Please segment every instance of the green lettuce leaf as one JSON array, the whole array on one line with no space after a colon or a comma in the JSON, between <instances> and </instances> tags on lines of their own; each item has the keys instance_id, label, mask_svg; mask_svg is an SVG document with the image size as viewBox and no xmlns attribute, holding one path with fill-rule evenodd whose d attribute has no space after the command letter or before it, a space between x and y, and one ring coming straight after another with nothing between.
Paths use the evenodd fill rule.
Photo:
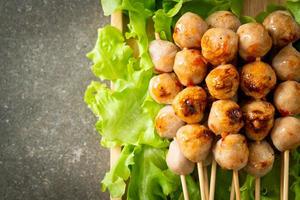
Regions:
<instances>
[{"instance_id":1,"label":"green lettuce leaf","mask_svg":"<svg viewBox=\"0 0 300 200\"><path fill-rule=\"evenodd\" d=\"M133 53L132 49L127 45L125 44L124 39L121 32L117 28L110 26L106 26L103 28L98 30L98 38L95 46L93 50L86 55L94 64L92 68L93 73L98 77L102 79L107 79L113 81L120 79L125 79L128 74L127 71L127 64L132 57Z\"/></svg>"},{"instance_id":2,"label":"green lettuce leaf","mask_svg":"<svg viewBox=\"0 0 300 200\"><path fill-rule=\"evenodd\" d=\"M300 1L298 0L287 0L286 5L286 6L293 14L297 22L300 23Z\"/></svg>"}]
</instances>

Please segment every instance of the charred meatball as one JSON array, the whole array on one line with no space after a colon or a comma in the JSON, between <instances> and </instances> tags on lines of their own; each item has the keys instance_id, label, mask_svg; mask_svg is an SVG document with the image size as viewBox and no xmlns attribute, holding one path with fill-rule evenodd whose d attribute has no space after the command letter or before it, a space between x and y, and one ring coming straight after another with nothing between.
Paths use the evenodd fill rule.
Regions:
<instances>
[{"instance_id":1,"label":"charred meatball","mask_svg":"<svg viewBox=\"0 0 300 200\"><path fill-rule=\"evenodd\" d=\"M295 81L286 81L278 85L274 93L274 103L276 107L281 114L283 116L299 114L300 112L300 83L299 83Z\"/></svg>"},{"instance_id":2,"label":"charred meatball","mask_svg":"<svg viewBox=\"0 0 300 200\"><path fill-rule=\"evenodd\" d=\"M153 77L150 81L149 86L149 91L150 95L157 103L164 104L171 104L176 95L181 91L183 87L182 86L174 73L164 73Z\"/></svg>"},{"instance_id":3,"label":"charred meatball","mask_svg":"<svg viewBox=\"0 0 300 200\"><path fill-rule=\"evenodd\" d=\"M217 65L224 64L229 62L235 58L237 53L238 47L238 37L236 33L231 30L223 28L212 28L207 31L203 36L201 41L202 53L205 58L212 64L216 66Z\"/></svg>"},{"instance_id":4,"label":"charred meatball","mask_svg":"<svg viewBox=\"0 0 300 200\"><path fill-rule=\"evenodd\" d=\"M218 100L213 103L209 114L208 123L209 128L217 135L221 135L219 134L225 135L234 133L238 133L241 128L243 127L242 112L238 104L233 101L229 100Z\"/></svg>"},{"instance_id":5,"label":"charred meatball","mask_svg":"<svg viewBox=\"0 0 300 200\"><path fill-rule=\"evenodd\" d=\"M265 97L271 90L275 85L276 83L276 75L273 69L266 63L260 61L257 61L250 63L243 66L240 79L241 83L241 88L245 94L252 97L256 99L259 99Z\"/></svg>"},{"instance_id":6,"label":"charred meatball","mask_svg":"<svg viewBox=\"0 0 300 200\"><path fill-rule=\"evenodd\" d=\"M181 48L200 48L201 44L201 39L203 35L208 28L208 26L204 20L199 16L196 14L189 12L187 12L179 18L174 28L173 38L175 43Z\"/></svg>"},{"instance_id":7,"label":"charred meatball","mask_svg":"<svg viewBox=\"0 0 300 200\"><path fill-rule=\"evenodd\" d=\"M194 87L188 87L181 91L175 98L172 105L175 112L178 117L182 120L187 123L195 123L200 122L203 117L207 101L207 96L205 92L201 87L196 86Z\"/></svg>"},{"instance_id":8,"label":"charred meatball","mask_svg":"<svg viewBox=\"0 0 300 200\"><path fill-rule=\"evenodd\" d=\"M300 136L299 132L300 128L300 119L293 117L288 116L288 117L279 118L275 120L274 126L271 132L271 138L275 147L280 151L284 152L283 151L292 149L297 148L300 144Z\"/></svg>"},{"instance_id":9,"label":"charred meatball","mask_svg":"<svg viewBox=\"0 0 300 200\"><path fill-rule=\"evenodd\" d=\"M249 144L249 157L247 166L245 167L245 171L251 175L257 177L261 177L265 175L269 172L270 172L273 167L273 165L275 158L274 151L268 142L264 141L259 142L261 143L254 142Z\"/></svg>"},{"instance_id":10,"label":"charred meatball","mask_svg":"<svg viewBox=\"0 0 300 200\"><path fill-rule=\"evenodd\" d=\"M155 40L151 42L149 46L149 52L155 69L157 73L172 72L173 70L173 68L175 56L178 51L179 50L177 46L171 42L163 40Z\"/></svg>"},{"instance_id":11,"label":"charred meatball","mask_svg":"<svg viewBox=\"0 0 300 200\"><path fill-rule=\"evenodd\" d=\"M185 124L178 116L176 116L172 106L168 105L167 105L160 110L155 119L155 127L158 134L163 138L168 138L170 139L175 137L178 129Z\"/></svg>"},{"instance_id":12,"label":"charred meatball","mask_svg":"<svg viewBox=\"0 0 300 200\"><path fill-rule=\"evenodd\" d=\"M197 162L204 161L209 153L210 152L213 140L213 135L209 129L202 125L194 124L190 125L186 125L182 127L177 131L176 138L182 153L188 159L194 162Z\"/></svg>"},{"instance_id":13,"label":"charred meatball","mask_svg":"<svg viewBox=\"0 0 300 200\"><path fill-rule=\"evenodd\" d=\"M268 31L271 36L273 40L273 44L280 47L284 46L290 43L291 42L296 41L300 36L300 29L299 25L295 20L290 13L286 11L278 10L279 11L275 11L270 14L264 19L263 24Z\"/></svg>"},{"instance_id":14,"label":"charred meatball","mask_svg":"<svg viewBox=\"0 0 300 200\"><path fill-rule=\"evenodd\" d=\"M266 29L261 24L252 22L252 23L243 24L243 25L239 27L237 33L239 37L239 54L244 60L251 61L255 60L255 58L263 57L270 50L272 46L272 40Z\"/></svg>"},{"instance_id":15,"label":"charred meatball","mask_svg":"<svg viewBox=\"0 0 300 200\"><path fill-rule=\"evenodd\" d=\"M300 52L295 49L292 45L293 44L289 44L280 51L273 59L272 64L279 79L284 81L287 80L294 80L299 82L300 80Z\"/></svg>"},{"instance_id":16,"label":"charred meatball","mask_svg":"<svg viewBox=\"0 0 300 200\"><path fill-rule=\"evenodd\" d=\"M207 76L205 80L210 94L215 98L220 99L229 99L233 97L236 93L238 89L239 83L239 76L238 72L234 66L230 64L226 64L228 65L221 65L212 70Z\"/></svg>"},{"instance_id":17,"label":"charred meatball","mask_svg":"<svg viewBox=\"0 0 300 200\"><path fill-rule=\"evenodd\" d=\"M253 140L259 141L264 139L268 134L273 126L274 120L275 109L273 105L271 103L264 101L259 100L255 100L247 103L242 107L243 117L245 124L245 130L247 137Z\"/></svg>"},{"instance_id":18,"label":"charred meatball","mask_svg":"<svg viewBox=\"0 0 300 200\"><path fill-rule=\"evenodd\" d=\"M228 11L217 11L213 13L205 20L210 28L223 28L230 29L235 32L236 32L238 28L241 24L237 16L236 16L232 13Z\"/></svg>"},{"instance_id":19,"label":"charred meatball","mask_svg":"<svg viewBox=\"0 0 300 200\"><path fill-rule=\"evenodd\" d=\"M207 67L205 59L202 56L200 51L199 50L189 49L183 49L183 50L177 53L175 59L174 67L174 71L182 85L186 86L190 86L198 84L203 80L206 75L207 71Z\"/></svg>"},{"instance_id":20,"label":"charred meatball","mask_svg":"<svg viewBox=\"0 0 300 200\"><path fill-rule=\"evenodd\" d=\"M239 170L246 166L246 165L248 161L249 152L246 139L243 135L239 134L231 134L223 138L219 139L215 145L213 149L213 151L214 157L217 163L223 168L230 170Z\"/></svg>"},{"instance_id":21,"label":"charred meatball","mask_svg":"<svg viewBox=\"0 0 300 200\"><path fill-rule=\"evenodd\" d=\"M170 143L169 150L166 156L166 162L170 170L174 172L175 174L180 175L187 175L191 173L194 169L195 164L186 158L185 158L180 149L178 144L175 140Z\"/></svg>"}]
</instances>

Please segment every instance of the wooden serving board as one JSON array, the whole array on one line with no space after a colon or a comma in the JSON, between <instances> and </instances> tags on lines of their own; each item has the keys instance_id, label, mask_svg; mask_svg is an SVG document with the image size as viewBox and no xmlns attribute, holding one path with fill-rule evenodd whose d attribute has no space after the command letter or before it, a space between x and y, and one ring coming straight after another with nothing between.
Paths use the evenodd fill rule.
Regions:
<instances>
[{"instance_id":1,"label":"wooden serving board","mask_svg":"<svg viewBox=\"0 0 300 200\"><path fill-rule=\"evenodd\" d=\"M244 0L244 6L243 13L244 15L255 16L260 12L264 10L265 10L266 6L271 3L280 4L282 4L286 1L284 0ZM118 11L111 15L111 25L114 26L122 31L123 31L123 21L122 12ZM110 166L112 167L115 162L116 162L120 155L121 149L120 147L110 148ZM111 198L111 200L121 200L121 198Z\"/></svg>"}]
</instances>

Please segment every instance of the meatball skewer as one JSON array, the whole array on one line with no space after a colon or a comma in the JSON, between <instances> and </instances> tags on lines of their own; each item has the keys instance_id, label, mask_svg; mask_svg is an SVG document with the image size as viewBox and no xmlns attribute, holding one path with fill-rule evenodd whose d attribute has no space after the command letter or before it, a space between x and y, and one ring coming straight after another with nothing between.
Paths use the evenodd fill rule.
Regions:
<instances>
[{"instance_id":1,"label":"meatball skewer","mask_svg":"<svg viewBox=\"0 0 300 200\"><path fill-rule=\"evenodd\" d=\"M218 140L213 149L213 154L216 162L222 167L233 171L233 177L235 190L237 199L240 199L240 193L238 175L238 170L244 167L247 163L249 151L248 150L245 137L239 134L237 134L243 126L242 116L242 112L238 104L233 101L229 100L218 100L212 104L212 105L208 120L208 125L210 129L217 135L221 135L223 137ZM212 168L210 194L210 199L214 199L214 192L215 174L214 170L216 169ZM216 166L213 161L212 167Z\"/></svg>"},{"instance_id":2,"label":"meatball skewer","mask_svg":"<svg viewBox=\"0 0 300 200\"><path fill-rule=\"evenodd\" d=\"M157 115L155 119L155 126L156 130L160 137L169 139L174 138L174 139L170 144L168 152L166 156L166 162L169 169L180 176L184 200L189 200L189 195L186 182L185 175L190 174L194 169L194 163L193 163L184 157L180 150L177 142L175 139L176 133L179 128L184 125L184 122L182 121L176 116L172 106L168 105L160 110ZM175 51L171 44L166 41L163 42L161 41L158 33L155 33L156 43L152 43L153 46L162 45L163 48L170 48L168 49L164 49L158 54L156 54L153 48L151 53L151 43L149 48L150 54L153 53L151 56L157 72L171 72L173 69L173 65L175 57L176 51L172 59L170 56L170 50ZM175 86L175 95L178 93L182 87L174 74L170 74L170 76L166 78L166 81L156 81L154 78L154 81L150 82L150 94L155 101L159 103L172 103L174 95L171 95L171 97L164 98L160 95L155 95L158 94L153 91L158 91L164 86L168 84L168 78L173 82L173 86L177 85L177 87ZM162 86L161 88L153 86L155 81ZM167 54L163 51L168 51L169 49L169 53ZM152 86L152 93L151 90L151 85ZM165 87L164 90L168 90ZM156 57L157 60L155 60L155 55Z\"/></svg>"}]
</instances>

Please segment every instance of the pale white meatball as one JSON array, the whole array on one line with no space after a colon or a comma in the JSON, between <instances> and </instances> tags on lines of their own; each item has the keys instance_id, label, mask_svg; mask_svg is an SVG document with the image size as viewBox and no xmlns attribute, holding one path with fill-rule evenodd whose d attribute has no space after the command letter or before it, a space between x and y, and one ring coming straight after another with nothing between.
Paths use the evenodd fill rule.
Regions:
<instances>
[{"instance_id":1,"label":"pale white meatball","mask_svg":"<svg viewBox=\"0 0 300 200\"><path fill-rule=\"evenodd\" d=\"M173 70L173 68L175 56L178 51L179 50L177 46L171 42L163 40L153 40L149 45L149 52L156 72L161 73L168 72L172 72Z\"/></svg>"},{"instance_id":2,"label":"pale white meatball","mask_svg":"<svg viewBox=\"0 0 300 200\"><path fill-rule=\"evenodd\" d=\"M187 12L179 18L174 28L173 38L175 43L181 48L200 48L201 46L201 39L204 33L208 28L208 26L204 20L199 16L196 14L189 12Z\"/></svg>"},{"instance_id":3,"label":"pale white meatball","mask_svg":"<svg viewBox=\"0 0 300 200\"><path fill-rule=\"evenodd\" d=\"M266 63L259 61L254 61L256 62L249 63L243 66L241 73L240 80L241 89L242 89L245 94L252 97L256 99L259 99L264 97L272 90L276 83L276 75L274 71L271 66Z\"/></svg>"},{"instance_id":4,"label":"pale white meatball","mask_svg":"<svg viewBox=\"0 0 300 200\"><path fill-rule=\"evenodd\" d=\"M292 45L293 44L290 44L285 47L273 58L272 65L274 68L277 75L280 80L294 80L299 82L300 80L300 52L295 49Z\"/></svg>"},{"instance_id":5,"label":"pale white meatball","mask_svg":"<svg viewBox=\"0 0 300 200\"><path fill-rule=\"evenodd\" d=\"M237 70L233 65L229 64L225 65L221 65L213 69L207 76L205 80L208 89L210 94L215 98L220 99L228 99L233 98L236 94L238 89L239 83L239 74Z\"/></svg>"},{"instance_id":6,"label":"pale white meatball","mask_svg":"<svg viewBox=\"0 0 300 200\"><path fill-rule=\"evenodd\" d=\"M176 95L182 90L182 86L174 73L164 73L153 77L150 81L149 86L149 93L152 98L158 103L163 104L171 104Z\"/></svg>"},{"instance_id":7,"label":"pale white meatball","mask_svg":"<svg viewBox=\"0 0 300 200\"><path fill-rule=\"evenodd\" d=\"M202 125L194 124L190 125L186 125L182 127L177 131L176 138L182 153L188 159L194 162L197 162L204 161L208 155L211 149L213 140L213 134L209 129Z\"/></svg>"},{"instance_id":8,"label":"pale white meatball","mask_svg":"<svg viewBox=\"0 0 300 200\"><path fill-rule=\"evenodd\" d=\"M228 11L217 11L213 13L206 19L206 21L210 28L223 28L230 29L235 32L236 32L238 28L241 24L237 16L236 16L232 13Z\"/></svg>"},{"instance_id":9,"label":"pale white meatball","mask_svg":"<svg viewBox=\"0 0 300 200\"><path fill-rule=\"evenodd\" d=\"M284 117L276 119L274 125L274 126L271 132L271 138L275 147L280 151L290 150L296 148L300 145L300 136L299 132L300 128L300 119L293 117L287 116L289 117Z\"/></svg>"},{"instance_id":10,"label":"pale white meatball","mask_svg":"<svg viewBox=\"0 0 300 200\"><path fill-rule=\"evenodd\" d=\"M170 144L168 152L166 156L166 161L167 165L171 171L178 175L187 175L193 172L195 164L187 159L188 158L185 158L180 149L178 144L175 140L170 143Z\"/></svg>"},{"instance_id":11,"label":"pale white meatball","mask_svg":"<svg viewBox=\"0 0 300 200\"><path fill-rule=\"evenodd\" d=\"M170 139L175 137L176 135L177 130L185 124L175 113L172 107L173 106L168 105L164 107L158 112L158 113L155 119L155 127L157 132L160 136L161 137Z\"/></svg>"},{"instance_id":12,"label":"pale white meatball","mask_svg":"<svg viewBox=\"0 0 300 200\"><path fill-rule=\"evenodd\" d=\"M299 25L295 20L290 13L286 11L278 10L279 11L275 11L270 14L264 19L263 24L268 31L271 36L273 40L273 44L281 47L286 45L290 43L291 42L296 41L300 36L300 29Z\"/></svg>"},{"instance_id":13,"label":"pale white meatball","mask_svg":"<svg viewBox=\"0 0 300 200\"><path fill-rule=\"evenodd\" d=\"M200 122L204 115L205 108L207 103L207 96L205 92L201 87L195 86L193 87L188 87L181 91L175 98L172 105L175 112L178 117L182 120L187 123L196 123Z\"/></svg>"},{"instance_id":14,"label":"pale white meatball","mask_svg":"<svg viewBox=\"0 0 300 200\"><path fill-rule=\"evenodd\" d=\"M300 83L299 83L295 81L286 81L278 85L274 93L274 98L273 98L275 106L281 114L283 116L299 114L300 112Z\"/></svg>"},{"instance_id":15,"label":"pale white meatball","mask_svg":"<svg viewBox=\"0 0 300 200\"><path fill-rule=\"evenodd\" d=\"M218 100L213 103L209 114L208 121L208 125L210 129L211 130L217 135L225 135L234 133L238 133L241 128L243 127L242 112L239 106L236 102L229 100Z\"/></svg>"},{"instance_id":16,"label":"pale white meatball","mask_svg":"<svg viewBox=\"0 0 300 200\"><path fill-rule=\"evenodd\" d=\"M182 85L186 86L190 86L198 84L205 78L207 71L207 64L205 60L201 54L201 51L193 49L183 49L183 50L177 53L175 58L174 67L174 71Z\"/></svg>"},{"instance_id":17,"label":"pale white meatball","mask_svg":"<svg viewBox=\"0 0 300 200\"><path fill-rule=\"evenodd\" d=\"M265 175L269 172L270 172L273 167L273 165L275 158L274 151L268 142L264 141L259 142L261 143L255 142L250 143L249 148L249 157L248 162L246 167L244 168L246 172L253 176L257 177L261 177Z\"/></svg>"},{"instance_id":18,"label":"pale white meatball","mask_svg":"<svg viewBox=\"0 0 300 200\"><path fill-rule=\"evenodd\" d=\"M216 66L217 65L224 64L229 62L233 60L236 56L238 48L238 36L236 33L229 29L221 28L212 28L205 32L205 33L202 38L201 42L202 52L203 56L212 64Z\"/></svg>"},{"instance_id":19,"label":"pale white meatball","mask_svg":"<svg viewBox=\"0 0 300 200\"><path fill-rule=\"evenodd\" d=\"M264 27L264 26L258 23L251 22L251 23L244 24L240 26L237 32L237 33L239 37L239 52L240 56L245 60L250 61L256 60L254 59L262 57L271 49L272 45L272 40L268 32Z\"/></svg>"},{"instance_id":20,"label":"pale white meatball","mask_svg":"<svg viewBox=\"0 0 300 200\"><path fill-rule=\"evenodd\" d=\"M253 140L259 141L264 139L268 134L273 126L274 122L274 118L275 110L274 106L270 103L265 101L258 100L254 100L249 102L242 106L243 117L245 124L245 130L247 137Z\"/></svg>"},{"instance_id":21,"label":"pale white meatball","mask_svg":"<svg viewBox=\"0 0 300 200\"><path fill-rule=\"evenodd\" d=\"M215 145L213 149L213 151L214 157L217 163L223 168L230 170L239 170L246 166L246 165L248 161L249 152L246 139L243 135L239 134L231 134L223 138L219 139Z\"/></svg>"}]
</instances>

